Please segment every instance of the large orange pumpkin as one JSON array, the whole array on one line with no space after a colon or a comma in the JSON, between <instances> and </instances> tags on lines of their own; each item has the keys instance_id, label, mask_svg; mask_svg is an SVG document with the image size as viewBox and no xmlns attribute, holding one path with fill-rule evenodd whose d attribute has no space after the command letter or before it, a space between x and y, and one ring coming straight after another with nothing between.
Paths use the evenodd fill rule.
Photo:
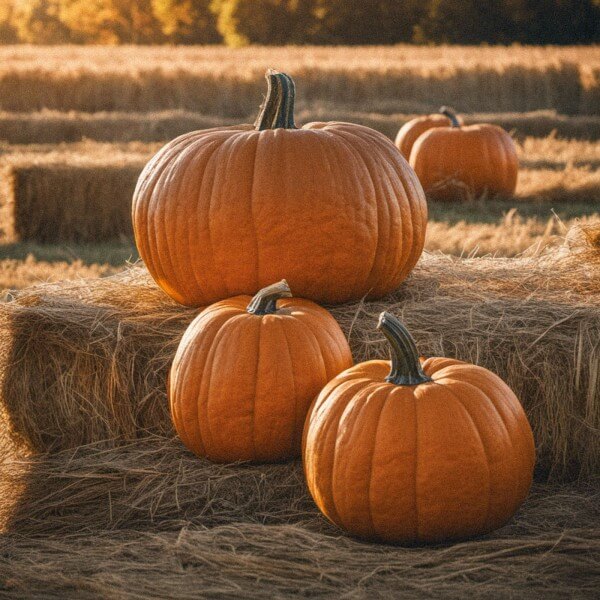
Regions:
<instances>
[{"instance_id":1,"label":"large orange pumpkin","mask_svg":"<svg viewBox=\"0 0 600 600\"><path fill-rule=\"evenodd\" d=\"M430 542L464 538L488 532L504 524L524 500L531 485L535 456L532 431L520 403L507 385L497 376L484 368L456 360L441 358L419 360L414 341L399 321L390 314L382 313L379 326L391 344L391 361L375 360L356 365L334 378L317 397L307 419L303 455L308 486L317 505L331 521L357 536L393 542Z\"/></svg>"},{"instance_id":2,"label":"large orange pumpkin","mask_svg":"<svg viewBox=\"0 0 600 600\"><path fill-rule=\"evenodd\" d=\"M518 158L515 145L510 135L500 127L488 124L465 126L453 123L451 127L438 127L428 130L417 138L411 150L410 161L429 197L447 201L479 197L486 193L492 195L512 195L516 188L518 172Z\"/></svg>"},{"instance_id":3,"label":"large orange pumpkin","mask_svg":"<svg viewBox=\"0 0 600 600\"><path fill-rule=\"evenodd\" d=\"M417 139L424 133L429 130L436 127L448 127L452 125L458 126L462 126L462 120L450 107L442 106L438 113L417 117L405 123L400 129L395 140L395 144L406 159L409 160L412 148Z\"/></svg>"},{"instance_id":4,"label":"large orange pumpkin","mask_svg":"<svg viewBox=\"0 0 600 600\"><path fill-rule=\"evenodd\" d=\"M283 281L262 290L254 297L240 296L217 303L204 310L192 323L183 336L172 366L168 384L171 414L177 432L184 444L195 453L218 462L245 460L264 462L279 461L299 455L304 422L310 403L322 388L331 378L352 365L350 348L338 324L328 312L311 301L292 297L287 283Z\"/></svg>"},{"instance_id":5,"label":"large orange pumpkin","mask_svg":"<svg viewBox=\"0 0 600 600\"><path fill-rule=\"evenodd\" d=\"M412 269L423 249L427 217L425 197L417 177L391 142L383 135L367 127L345 123L310 123L297 129L293 119L294 85L290 77L280 73L268 72L269 92L256 125L225 127L185 134L165 146L146 166L139 179L133 201L133 223L137 247L152 276L167 293L182 304L200 306L239 294L253 294L269 283L285 276L297 295L322 302L337 303L369 296L379 298L397 287Z\"/></svg>"}]
</instances>

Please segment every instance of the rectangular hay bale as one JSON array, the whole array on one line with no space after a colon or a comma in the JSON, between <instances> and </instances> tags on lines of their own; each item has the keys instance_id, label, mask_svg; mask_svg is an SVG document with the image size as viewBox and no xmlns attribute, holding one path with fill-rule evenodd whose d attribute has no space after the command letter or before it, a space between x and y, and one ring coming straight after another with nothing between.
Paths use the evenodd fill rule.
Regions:
<instances>
[{"instance_id":1,"label":"rectangular hay bale","mask_svg":"<svg viewBox=\"0 0 600 600\"><path fill-rule=\"evenodd\" d=\"M131 217L131 199L139 174L143 167L143 163L136 165L126 165L12 164L3 168L3 181L1 201L5 238L9 241L35 241L45 243L64 241L83 242L96 242L132 236Z\"/></svg>"},{"instance_id":2,"label":"rectangular hay bale","mask_svg":"<svg viewBox=\"0 0 600 600\"><path fill-rule=\"evenodd\" d=\"M330 309L349 338L356 361L386 356L387 348L375 328L377 315L384 309L399 315L407 324L424 355L446 355L483 365L501 375L520 397L534 429L538 452L538 476L557 479L589 477L600 468L600 445L596 432L600 426L600 267L597 255L579 251L576 243L562 255L515 259L454 259L441 255L424 255L411 276L397 291L383 300L338 306ZM0 407L5 421L4 434L13 443L42 453L103 441L110 446L152 433L172 435L165 390L167 372L181 335L198 311L176 305L155 285L144 268L135 267L115 277L36 286L18 293L13 301L0 305Z\"/></svg>"}]
</instances>

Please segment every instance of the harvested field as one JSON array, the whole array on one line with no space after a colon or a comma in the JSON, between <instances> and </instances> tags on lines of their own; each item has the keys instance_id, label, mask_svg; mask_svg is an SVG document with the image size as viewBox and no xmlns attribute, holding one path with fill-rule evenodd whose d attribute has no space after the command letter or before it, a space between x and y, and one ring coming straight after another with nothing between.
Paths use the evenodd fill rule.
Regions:
<instances>
[{"instance_id":1,"label":"harvested field","mask_svg":"<svg viewBox=\"0 0 600 600\"><path fill-rule=\"evenodd\" d=\"M0 113L0 140L10 144L48 144L80 141L86 139L102 142L120 142L139 141L144 142L167 141L189 131L231 124L232 119L207 115L181 110L150 112L108 112L86 113L72 111L66 112L44 110L31 113ZM558 114L554 111L536 111L527 113L483 113L462 115L466 124L489 122L503 127L519 140L529 137L545 137L553 135L560 139L600 140L600 116L594 115L568 116ZM400 127L417 114L388 114L365 112L323 103L312 103L310 109L300 110L297 114L297 123L316 121L339 121L359 123L373 128L394 139ZM254 122L258 106L251 113L238 120L247 122Z\"/></svg>"},{"instance_id":2,"label":"harvested field","mask_svg":"<svg viewBox=\"0 0 600 600\"><path fill-rule=\"evenodd\" d=\"M45 108L64 111L143 111L179 108L222 116L241 117L254 113L264 91L263 75L267 65L290 73L297 80L302 103L331 102L357 108L367 106L375 112L419 112L436 109L442 104L452 104L466 112L520 112L544 109L557 111L562 114L596 114L600 92L600 49L596 47L581 48L503 47L420 47L399 45L392 47L349 48L345 47L255 47L240 49L217 47L4 47L0 49L0 84L4 91L0 105L1 110L27 112Z\"/></svg>"},{"instance_id":3,"label":"harvested field","mask_svg":"<svg viewBox=\"0 0 600 600\"><path fill-rule=\"evenodd\" d=\"M385 300L332 308L332 312L348 335L356 360L385 355L385 345L373 327L377 316L384 308L400 315L412 331L424 354L453 356L486 366L504 377L523 402L534 429L539 454L538 477L556 479L588 478L600 468L600 447L595 432L600 425L600 360L599 261L597 229L570 237L571 250L518 260L479 259L455 260L439 255L425 255L406 283ZM180 336L197 311L180 307L168 299L149 278L145 270L135 268L113 278L38 286L16 294L15 300L0 306L2 334L1 398L6 425L4 431L16 445L38 451L57 450L104 440L125 441L139 438L146 431L171 435L165 393L165 376Z\"/></svg>"},{"instance_id":4,"label":"harvested field","mask_svg":"<svg viewBox=\"0 0 600 600\"><path fill-rule=\"evenodd\" d=\"M0 503L3 533L0 539L0 598L66 598L76 593L78 598L183 598L212 597L276 598L293 596L331 598L390 598L390 594L410 597L479 598L565 598L594 598L600 573L599 488L596 483L574 486L535 483L528 500L510 523L493 534L467 542L431 547L396 547L359 542L345 536L321 517L306 491L300 464L261 466L239 465L217 466L193 457L176 440L154 437L112 449L97 444L49 456L9 459L0 473L0 489L13 492Z\"/></svg>"}]
</instances>

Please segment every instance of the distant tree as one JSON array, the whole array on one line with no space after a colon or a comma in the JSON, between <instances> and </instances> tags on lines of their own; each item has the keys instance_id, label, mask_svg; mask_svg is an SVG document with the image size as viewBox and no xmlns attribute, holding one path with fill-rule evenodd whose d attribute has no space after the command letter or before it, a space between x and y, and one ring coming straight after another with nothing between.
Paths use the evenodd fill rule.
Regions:
<instances>
[{"instance_id":1,"label":"distant tree","mask_svg":"<svg viewBox=\"0 0 600 600\"><path fill-rule=\"evenodd\" d=\"M18 42L19 40L16 30L13 25L13 0L0 0L0 44L10 44Z\"/></svg>"},{"instance_id":2,"label":"distant tree","mask_svg":"<svg viewBox=\"0 0 600 600\"><path fill-rule=\"evenodd\" d=\"M39 44L49 44L64 43L70 41L69 29L63 24L59 17L59 0L13 0L10 19L10 23L20 42Z\"/></svg>"},{"instance_id":3,"label":"distant tree","mask_svg":"<svg viewBox=\"0 0 600 600\"><path fill-rule=\"evenodd\" d=\"M416 29L415 40L421 42L427 42L457 44L475 44L483 42L501 42L508 41L507 34L512 28L511 19L507 13L505 0L489 0L485 2L478 0L430 0L426 11Z\"/></svg>"},{"instance_id":4,"label":"distant tree","mask_svg":"<svg viewBox=\"0 0 600 600\"><path fill-rule=\"evenodd\" d=\"M216 28L216 18L214 12L210 10L211 0L152 0L152 8L155 16L160 25L161 30L166 39L175 43L196 44L211 44L220 42L222 39Z\"/></svg>"},{"instance_id":5,"label":"distant tree","mask_svg":"<svg viewBox=\"0 0 600 600\"><path fill-rule=\"evenodd\" d=\"M507 7L510 11L514 24L514 30L513 39L524 43L535 44L565 44L592 43L600 41L600 0L506 0Z\"/></svg>"},{"instance_id":6,"label":"distant tree","mask_svg":"<svg viewBox=\"0 0 600 600\"><path fill-rule=\"evenodd\" d=\"M320 36L324 42L350 44L373 44L407 42L411 41L414 28L424 13L423 0L373 0L369 1L361 0L316 0L315 12L320 24Z\"/></svg>"},{"instance_id":7,"label":"distant tree","mask_svg":"<svg viewBox=\"0 0 600 600\"><path fill-rule=\"evenodd\" d=\"M312 24L312 0L213 0L211 7L217 16L217 29L228 46L236 47L251 44L279 45L293 43L306 43L306 37L310 37L310 31Z\"/></svg>"},{"instance_id":8,"label":"distant tree","mask_svg":"<svg viewBox=\"0 0 600 600\"><path fill-rule=\"evenodd\" d=\"M415 41L423 42L471 44L484 42L493 43L562 44L587 43L600 41L600 0L489 0L485 2L478 0L429 0L425 14L416 29Z\"/></svg>"},{"instance_id":9,"label":"distant tree","mask_svg":"<svg viewBox=\"0 0 600 600\"><path fill-rule=\"evenodd\" d=\"M115 44L120 43L149 43L161 41L161 34L159 25L152 12L151 0L60 0L60 19L71 32L74 41L89 43Z\"/></svg>"}]
</instances>

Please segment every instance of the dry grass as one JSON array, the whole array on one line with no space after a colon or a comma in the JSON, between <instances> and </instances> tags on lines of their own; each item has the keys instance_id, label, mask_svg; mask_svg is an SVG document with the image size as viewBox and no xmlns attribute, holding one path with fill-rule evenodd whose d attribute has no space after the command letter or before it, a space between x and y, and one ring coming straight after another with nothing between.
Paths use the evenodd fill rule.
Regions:
<instances>
[{"instance_id":1,"label":"dry grass","mask_svg":"<svg viewBox=\"0 0 600 600\"><path fill-rule=\"evenodd\" d=\"M475 257L479 256L512 257L522 255L535 255L544 252L551 246L557 246L563 243L566 231L577 224L589 225L600 222L598 217L563 220L552 217L546 220L534 217L522 217L518 215L517 208L509 209L499 223L469 223L463 220L452 223L441 221L429 221L426 239L426 250L437 251L452 255Z\"/></svg>"},{"instance_id":2,"label":"dry grass","mask_svg":"<svg viewBox=\"0 0 600 600\"><path fill-rule=\"evenodd\" d=\"M13 259L0 260L0 290L10 288L22 288L43 282L52 282L80 278L104 277L116 273L118 268L105 263L88 265L79 259L68 262L64 261L55 262L39 261L32 254L23 260Z\"/></svg>"},{"instance_id":3,"label":"dry grass","mask_svg":"<svg viewBox=\"0 0 600 600\"><path fill-rule=\"evenodd\" d=\"M571 250L558 259L555 254L512 260L485 259L455 260L439 255L426 255L407 282L387 300L336 307L332 311L349 337L356 360L385 355L385 346L373 327L378 313L385 308L399 314L413 331L423 354L453 356L487 366L504 377L522 400L533 425L539 453L539 476L556 478L588 477L600 467L600 448L595 433L600 425L600 313L597 306L600 300L600 254L581 233L580 243L571 235ZM1 399L7 423L3 432L19 444L38 451L55 450L103 440L133 440L149 431L171 434L165 395L166 372L180 337L196 311L175 305L150 281L145 270L136 268L114 278L38 286L17 294L15 300L0 306L2 333Z\"/></svg>"},{"instance_id":4,"label":"dry grass","mask_svg":"<svg viewBox=\"0 0 600 600\"><path fill-rule=\"evenodd\" d=\"M600 571L600 552L598 487L535 484L524 506L509 524L491 535L465 542L431 547L397 547L359 542L346 537L319 514L306 491L300 464L261 466L240 465L218 466L195 458L176 441L155 437L110 450L98 444L55 455L7 460L0 473L0 513L4 532L0 540L0 598L121 598L125 599L170 598L277 598L300 597L338 598L441 597L452 599L475 598L595 598Z\"/></svg>"},{"instance_id":5,"label":"dry grass","mask_svg":"<svg viewBox=\"0 0 600 600\"><path fill-rule=\"evenodd\" d=\"M212 116L181 110L139 113L115 112L84 113L75 111L65 112L45 110L31 113L0 113L0 139L9 144L50 144L79 141L89 139L101 142L122 142L135 141L148 142L169 140L189 131L231 124L233 119ZM467 124L485 122L494 123L511 132L518 139L534 136L538 138L553 135L560 139L600 140L600 115L570 116L559 115L554 111L536 111L527 113L484 113L462 115ZM339 121L359 123L373 128L394 139L400 127L416 114L384 114L354 110L336 105L314 102L309 110L297 111L297 123L315 121ZM257 109L240 120L252 122Z\"/></svg>"},{"instance_id":6,"label":"dry grass","mask_svg":"<svg viewBox=\"0 0 600 600\"><path fill-rule=\"evenodd\" d=\"M420 47L408 46L353 48L299 47L295 48L255 47L235 50L219 47L174 48L162 47L19 47L0 48L0 83L4 92L0 106L3 110L28 112L43 109L93 111L112 110L138 111L180 108L225 116L245 116L254 112L264 91L263 74L269 66L290 72L297 80L302 102L308 104L318 101L368 108L376 112L409 112L435 109L441 104L452 104L467 112L529 111L547 109L566 114L596 114L600 96L600 48L482 47Z\"/></svg>"},{"instance_id":7,"label":"dry grass","mask_svg":"<svg viewBox=\"0 0 600 600\"><path fill-rule=\"evenodd\" d=\"M69 279L103 277L121 271L126 264L137 261L139 257L134 244L130 241L123 242L110 242L105 244L49 246L34 243L0 244L0 289L20 289L34 284Z\"/></svg>"},{"instance_id":8,"label":"dry grass","mask_svg":"<svg viewBox=\"0 0 600 600\"><path fill-rule=\"evenodd\" d=\"M144 164L161 145L156 143L105 143L86 141L80 143L52 145L5 146L0 157L0 212L5 241L34 240L40 242L94 242L131 236L130 203L137 178ZM506 212L514 206L521 207L525 203L540 203L537 216L519 224L519 243L512 248L507 241L498 247L486 246L486 240L514 237L517 233L509 231L501 213L491 211L489 215L496 215L496 229L492 231L490 222L484 229L472 223L466 224L468 244L460 247L469 253L478 246L480 255L496 251L499 255L514 256L535 243L539 246L549 240L556 231L548 220L553 209L569 226L574 218L595 214L600 201L600 145L582 140L561 140L552 135L545 138L526 138L518 145L522 164L516 196L504 204ZM439 210L432 206L432 226L428 239L429 248L456 252L455 241L445 243L446 228L435 221L445 221L446 207Z\"/></svg>"}]
</instances>

